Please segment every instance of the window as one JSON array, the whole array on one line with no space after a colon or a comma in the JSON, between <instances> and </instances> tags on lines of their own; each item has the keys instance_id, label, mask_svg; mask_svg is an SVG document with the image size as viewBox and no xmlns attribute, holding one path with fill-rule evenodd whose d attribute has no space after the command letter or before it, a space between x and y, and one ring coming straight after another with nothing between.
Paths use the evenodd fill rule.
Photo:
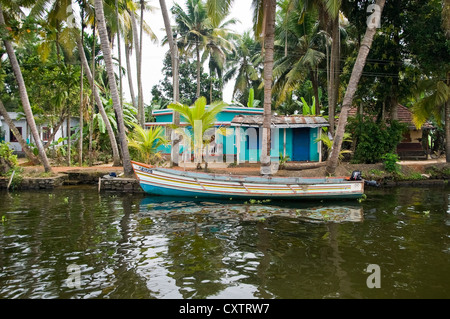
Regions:
<instances>
[{"instance_id":1,"label":"window","mask_svg":"<svg viewBox=\"0 0 450 319\"><path fill-rule=\"evenodd\" d=\"M11 130L10 131L10 142L18 142L18 140ZM22 127L16 127L20 134L21 136L22 134Z\"/></svg>"}]
</instances>

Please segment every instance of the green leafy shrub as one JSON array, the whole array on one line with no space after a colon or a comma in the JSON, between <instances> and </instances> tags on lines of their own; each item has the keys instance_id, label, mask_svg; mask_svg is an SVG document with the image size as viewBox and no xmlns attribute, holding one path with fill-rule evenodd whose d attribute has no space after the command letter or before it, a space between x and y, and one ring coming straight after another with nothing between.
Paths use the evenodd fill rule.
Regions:
<instances>
[{"instance_id":1,"label":"green leafy shrub","mask_svg":"<svg viewBox=\"0 0 450 319\"><path fill-rule=\"evenodd\" d=\"M9 147L9 143L3 142L1 143L0 144L0 175L2 175L7 176L18 164L17 156L13 154L13 150Z\"/></svg>"},{"instance_id":2,"label":"green leafy shrub","mask_svg":"<svg viewBox=\"0 0 450 319\"><path fill-rule=\"evenodd\" d=\"M381 162L384 154L390 153L394 152L398 144L402 139L403 131L407 129L406 125L397 121L392 121L386 124L375 122L372 117L365 117L359 116L353 119L349 119L349 123L347 129L352 135L353 139L356 144L354 155L352 162L357 163L361 163L372 164Z\"/></svg>"},{"instance_id":3,"label":"green leafy shrub","mask_svg":"<svg viewBox=\"0 0 450 319\"><path fill-rule=\"evenodd\" d=\"M383 154L382 158L384 166L386 170L387 171L391 173L399 173L400 171L400 167L398 163L399 159L398 154L388 153L384 155Z\"/></svg>"}]
</instances>

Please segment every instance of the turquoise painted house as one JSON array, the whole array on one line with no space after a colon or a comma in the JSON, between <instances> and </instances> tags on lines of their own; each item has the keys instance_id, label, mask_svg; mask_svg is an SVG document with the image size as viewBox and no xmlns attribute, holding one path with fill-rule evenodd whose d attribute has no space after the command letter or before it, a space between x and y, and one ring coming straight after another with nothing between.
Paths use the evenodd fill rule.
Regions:
<instances>
[{"instance_id":1,"label":"turquoise painted house","mask_svg":"<svg viewBox=\"0 0 450 319\"><path fill-rule=\"evenodd\" d=\"M219 162L254 163L259 162L262 146L263 109L243 107L230 105L217 115L216 127L226 128L227 135L211 133L213 142L210 146L207 156ZM317 162L322 161L321 150L321 143L316 141L323 127L328 126L328 122L322 117L314 116L283 116L273 114L271 120L271 152L272 160L277 160L281 153L284 157L289 156L288 161L301 162ZM168 127L172 124L173 111L169 109L152 111L156 122L145 123L147 127L154 126L161 126L166 127L166 138L170 139ZM169 145L158 149L164 154L170 154L171 147ZM190 132L190 125L181 118L181 127ZM180 154L186 150L188 146L180 147Z\"/></svg>"}]
</instances>

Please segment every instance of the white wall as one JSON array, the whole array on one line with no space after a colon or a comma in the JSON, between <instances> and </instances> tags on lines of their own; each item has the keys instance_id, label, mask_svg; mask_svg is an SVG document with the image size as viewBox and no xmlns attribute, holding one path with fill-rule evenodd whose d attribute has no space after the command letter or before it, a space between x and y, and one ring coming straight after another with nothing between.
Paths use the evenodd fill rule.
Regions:
<instances>
[{"instance_id":1,"label":"white wall","mask_svg":"<svg viewBox=\"0 0 450 319\"><path fill-rule=\"evenodd\" d=\"M22 135L24 139L30 142L34 143L34 139L31 137L31 133L25 119L16 120L18 114L14 112L8 112L9 115L17 128L22 128ZM10 129L3 117L0 117L0 130L4 131L5 137L5 142L9 142L11 148L18 152L22 152L22 148L18 142L11 142L11 138L13 138L12 133L10 133ZM62 137L67 137L67 121L64 121L60 128L56 134L54 140L55 141ZM71 118L70 124L71 128L73 128L79 125L79 118ZM37 129L39 130L41 139L43 139L44 132L43 128L48 125L42 125ZM44 145L47 141L43 141Z\"/></svg>"}]
</instances>

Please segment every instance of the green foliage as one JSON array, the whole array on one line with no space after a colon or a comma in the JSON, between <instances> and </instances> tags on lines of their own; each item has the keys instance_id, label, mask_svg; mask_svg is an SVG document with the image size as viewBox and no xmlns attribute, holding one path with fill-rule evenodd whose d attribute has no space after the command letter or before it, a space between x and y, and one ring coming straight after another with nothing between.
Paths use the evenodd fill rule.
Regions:
<instances>
[{"instance_id":1,"label":"green foliage","mask_svg":"<svg viewBox=\"0 0 450 319\"><path fill-rule=\"evenodd\" d=\"M190 105L195 101L196 97L196 81L195 81L197 74L195 61L185 56L180 56L179 77L180 103ZM173 82L170 55L167 55L163 63L163 70L162 68L163 79L158 84L153 86L151 90L152 98L151 104L160 104L163 108L168 106L173 100ZM200 96L205 96L209 98L211 85L212 85L213 101L221 100L221 82L216 79L210 79L207 73L203 72L203 68L201 68L201 85Z\"/></svg>"},{"instance_id":2,"label":"green foliage","mask_svg":"<svg viewBox=\"0 0 450 319\"><path fill-rule=\"evenodd\" d=\"M254 97L254 89L252 88L250 88L249 93L247 105L247 107L251 108L256 107L258 107L261 102L260 100L256 100Z\"/></svg>"},{"instance_id":3,"label":"green foliage","mask_svg":"<svg viewBox=\"0 0 450 319\"><path fill-rule=\"evenodd\" d=\"M327 130L322 130L320 135L315 141L316 143L321 141L326 148L328 152L330 152L333 144L333 141L332 141L327 133ZM346 143L351 143L352 141L352 136L349 132L345 132L343 138L343 142ZM346 149L342 149L340 152L339 156L339 160L341 160L344 158L344 154L349 153L351 153L351 151Z\"/></svg>"},{"instance_id":4,"label":"green foliage","mask_svg":"<svg viewBox=\"0 0 450 319\"><path fill-rule=\"evenodd\" d=\"M364 118L360 116L354 119L349 119L349 123L347 129L352 135L357 144L352 162L371 164L381 162L383 154L393 153L401 140L403 133L407 126L397 121L392 121L388 124L382 123L375 123L371 117Z\"/></svg>"},{"instance_id":5,"label":"green foliage","mask_svg":"<svg viewBox=\"0 0 450 319\"><path fill-rule=\"evenodd\" d=\"M164 137L164 132L162 127L152 127L148 129L144 129L137 124L134 124L134 128L132 132L128 135L128 147L136 152L131 152L137 160L143 162L147 164L155 164L161 160L162 158L157 149L162 145L166 145L170 142Z\"/></svg>"},{"instance_id":6,"label":"green foliage","mask_svg":"<svg viewBox=\"0 0 450 319\"><path fill-rule=\"evenodd\" d=\"M9 143L4 142L0 143L0 175L8 176L15 168L18 165L17 156L13 154L13 150L9 147Z\"/></svg>"},{"instance_id":7,"label":"green foliage","mask_svg":"<svg viewBox=\"0 0 450 319\"><path fill-rule=\"evenodd\" d=\"M385 170L391 173L399 173L400 169L400 167L398 163L399 159L398 154L388 153L382 156L382 158Z\"/></svg>"},{"instance_id":8,"label":"green foliage","mask_svg":"<svg viewBox=\"0 0 450 319\"><path fill-rule=\"evenodd\" d=\"M279 167L280 169L284 169L286 162L289 161L290 157L289 155L284 156L283 153L280 152L279 155Z\"/></svg>"},{"instance_id":9,"label":"green foliage","mask_svg":"<svg viewBox=\"0 0 450 319\"><path fill-rule=\"evenodd\" d=\"M308 104L304 98L305 97L301 97L302 105L302 112L304 116L307 115L315 115L316 113L316 104L315 97L312 97L312 103L313 104L309 105Z\"/></svg>"},{"instance_id":10,"label":"green foliage","mask_svg":"<svg viewBox=\"0 0 450 319\"><path fill-rule=\"evenodd\" d=\"M205 132L209 129L213 127L216 121L216 116L228 105L224 102L215 102L207 107L205 97L199 97L191 107L178 103L170 104L168 108L180 113L185 119L192 127L194 131L194 135L198 134L204 137ZM200 121L201 125L201 132L195 132L195 130L198 126L196 125L196 121Z\"/></svg>"}]
</instances>

